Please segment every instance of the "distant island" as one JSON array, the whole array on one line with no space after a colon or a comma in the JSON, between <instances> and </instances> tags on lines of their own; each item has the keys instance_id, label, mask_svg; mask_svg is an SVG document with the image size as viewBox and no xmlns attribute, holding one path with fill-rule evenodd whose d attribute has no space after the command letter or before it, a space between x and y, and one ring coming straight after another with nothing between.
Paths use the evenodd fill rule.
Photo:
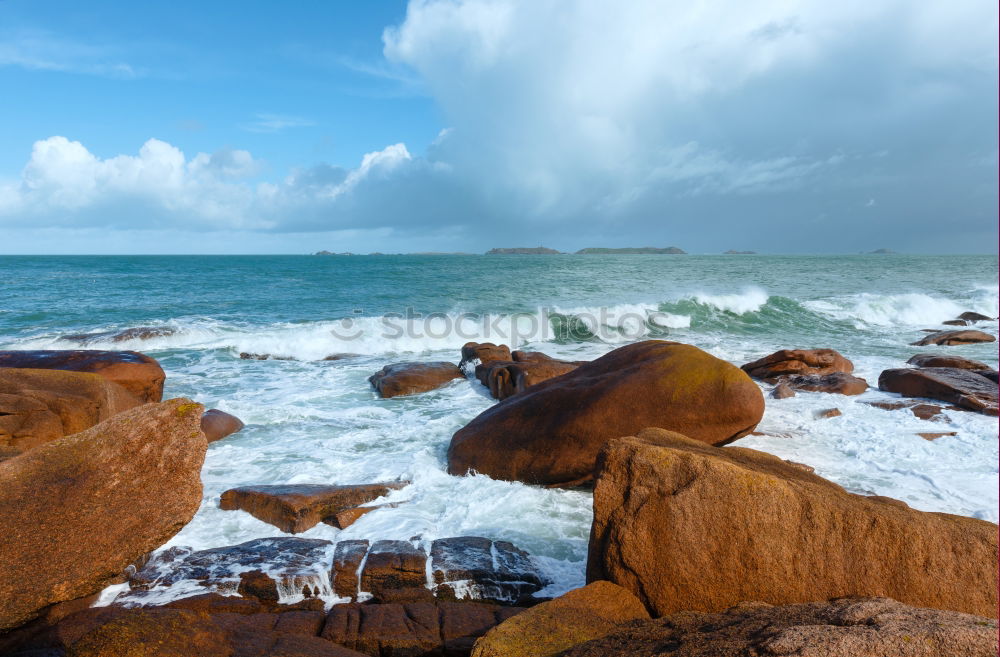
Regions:
<instances>
[{"instance_id":1,"label":"distant island","mask_svg":"<svg viewBox=\"0 0 1000 657\"><path fill-rule=\"evenodd\" d=\"M649 247L604 248L585 248L576 252L576 254L673 254L686 254L686 252L680 248L671 246L663 248Z\"/></svg>"},{"instance_id":2,"label":"distant island","mask_svg":"<svg viewBox=\"0 0 1000 657\"><path fill-rule=\"evenodd\" d=\"M892 250L884 248L879 248L868 253L873 254L878 254L882 255L891 254L896 254L896 252Z\"/></svg>"},{"instance_id":3,"label":"distant island","mask_svg":"<svg viewBox=\"0 0 1000 657\"><path fill-rule=\"evenodd\" d=\"M321 256L351 256L356 254L349 252L334 253L330 251L322 250L315 253L314 255Z\"/></svg>"},{"instance_id":4,"label":"distant island","mask_svg":"<svg viewBox=\"0 0 1000 657\"><path fill-rule=\"evenodd\" d=\"M558 254L562 253L556 250L540 246L538 247L527 247L505 248L495 248L488 251L485 255L498 255L521 254Z\"/></svg>"},{"instance_id":5,"label":"distant island","mask_svg":"<svg viewBox=\"0 0 1000 657\"><path fill-rule=\"evenodd\" d=\"M745 251L733 250L729 250L724 252L725 255L754 255L757 253L754 251Z\"/></svg>"}]
</instances>

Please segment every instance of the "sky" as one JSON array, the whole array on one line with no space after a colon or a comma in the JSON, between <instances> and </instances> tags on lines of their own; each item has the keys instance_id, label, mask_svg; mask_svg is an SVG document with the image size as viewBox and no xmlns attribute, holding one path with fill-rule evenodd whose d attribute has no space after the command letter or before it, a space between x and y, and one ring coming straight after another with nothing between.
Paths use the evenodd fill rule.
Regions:
<instances>
[{"instance_id":1,"label":"sky","mask_svg":"<svg viewBox=\"0 0 1000 657\"><path fill-rule=\"evenodd\" d=\"M567 251L596 246L678 246L690 252L855 253L885 248L908 253L996 253L998 241L998 9L992 0L908 1L749 0L744 2L649 0L427 0L363 2L170 2L0 0L0 254L253 253L483 251L493 247L546 246Z\"/></svg>"}]
</instances>

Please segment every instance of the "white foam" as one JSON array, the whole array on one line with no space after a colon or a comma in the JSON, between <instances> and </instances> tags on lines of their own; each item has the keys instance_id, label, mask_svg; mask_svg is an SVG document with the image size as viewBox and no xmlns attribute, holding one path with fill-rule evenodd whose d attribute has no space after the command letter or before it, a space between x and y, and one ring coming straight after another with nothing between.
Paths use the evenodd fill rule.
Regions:
<instances>
[{"instance_id":1,"label":"white foam","mask_svg":"<svg viewBox=\"0 0 1000 657\"><path fill-rule=\"evenodd\" d=\"M742 289L740 293L734 294L711 294L699 292L693 295L694 300L701 304L711 306L717 309L738 314L744 314L758 311L767 303L769 296L766 291L758 287L750 286Z\"/></svg>"},{"instance_id":2,"label":"white foam","mask_svg":"<svg viewBox=\"0 0 1000 657\"><path fill-rule=\"evenodd\" d=\"M856 327L863 329L866 325L884 327L904 325L916 326L937 325L947 320L954 319L963 312L971 310L995 317L998 311L996 295L989 297L985 294L975 294L966 299L959 301L923 293L883 294L862 293L822 300L805 301L803 306L818 313L840 320L852 321Z\"/></svg>"}]
</instances>

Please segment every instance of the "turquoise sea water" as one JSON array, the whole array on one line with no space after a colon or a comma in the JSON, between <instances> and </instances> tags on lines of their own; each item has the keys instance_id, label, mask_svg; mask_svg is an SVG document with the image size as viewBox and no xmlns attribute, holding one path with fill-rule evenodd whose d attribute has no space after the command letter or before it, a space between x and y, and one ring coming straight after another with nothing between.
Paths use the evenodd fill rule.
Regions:
<instances>
[{"instance_id":1,"label":"turquoise sea water","mask_svg":"<svg viewBox=\"0 0 1000 657\"><path fill-rule=\"evenodd\" d=\"M738 365L781 348L833 347L855 362L856 373L875 385L882 369L902 366L915 352L946 351L997 365L997 343L956 347L911 347L923 332L967 310L998 316L997 259L991 256L486 256L0 257L0 348L80 348L82 342L61 337L145 326L166 329L165 335L119 343L98 335L85 341L88 348L137 349L159 359L167 372L167 396L187 396L238 415L249 425L242 433L210 446L204 471L205 499L197 517L170 542L203 549L281 533L244 513L219 511L218 495L229 487L258 483L351 483L400 478L415 482L391 497L401 505L371 513L343 532L321 524L303 535L330 539L435 537L473 534L509 540L531 552L554 580L552 594L581 583L590 521L590 495L445 474L445 453L451 434L493 402L473 378L421 396L379 400L365 379L386 364L406 360L458 360L458 348L468 340L498 341L573 359L593 358L627 342L656 336L691 343ZM997 419L950 411L946 422L919 421L906 411L883 411L860 402L894 396L871 389L857 398L803 392L791 400L769 400L760 435L737 442L804 463L852 490L897 497L918 508L998 519ZM957 432L930 443L916 436L918 431ZM839 407L843 416L816 421L814 411ZM283 360L243 360L240 352L275 355ZM997 335L996 321L975 327ZM331 354L356 354L350 359L323 361Z\"/></svg>"}]
</instances>

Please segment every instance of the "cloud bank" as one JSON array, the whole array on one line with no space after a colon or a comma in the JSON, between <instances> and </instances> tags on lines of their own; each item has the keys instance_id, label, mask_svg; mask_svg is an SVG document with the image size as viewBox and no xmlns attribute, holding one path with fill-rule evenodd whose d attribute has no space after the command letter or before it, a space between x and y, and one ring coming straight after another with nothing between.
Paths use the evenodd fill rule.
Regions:
<instances>
[{"instance_id":1,"label":"cloud bank","mask_svg":"<svg viewBox=\"0 0 1000 657\"><path fill-rule=\"evenodd\" d=\"M398 236L449 230L470 249L542 242L565 249L599 245L677 244L693 250L830 251L886 246L902 249L968 251L996 243L997 179L997 7L988 3L826 2L665 3L659 0L566 3L553 0L412 0L403 22L384 31L384 54L391 65L412 69L444 113L449 126L423 155L414 156L403 143L377 148L354 167L313 166L292 171L281 180L259 180L263 164L243 149L187 156L170 144L151 138L135 154L99 159L81 143L59 136L38 140L22 173L0 183L0 226L98 227L279 232L374 230ZM260 130L293 126L260 118Z\"/></svg>"}]
</instances>

